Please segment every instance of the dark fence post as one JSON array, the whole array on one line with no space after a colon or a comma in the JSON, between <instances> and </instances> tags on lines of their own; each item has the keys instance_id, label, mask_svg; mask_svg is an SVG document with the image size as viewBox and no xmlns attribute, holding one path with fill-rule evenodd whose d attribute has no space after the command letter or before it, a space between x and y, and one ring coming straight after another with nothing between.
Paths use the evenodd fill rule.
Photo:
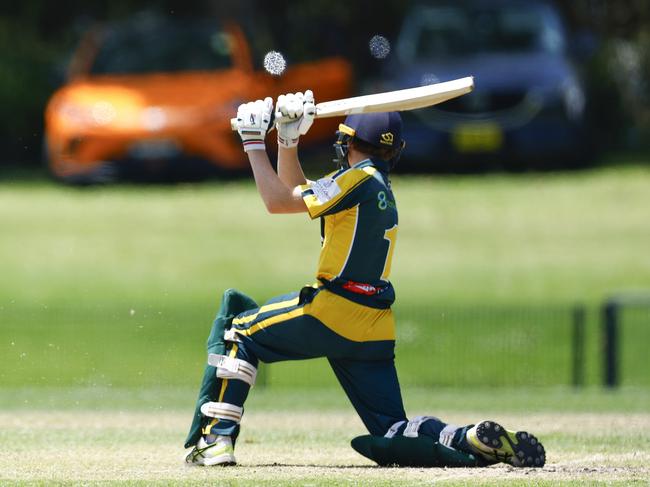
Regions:
<instances>
[{"instance_id":1,"label":"dark fence post","mask_svg":"<svg viewBox=\"0 0 650 487\"><path fill-rule=\"evenodd\" d=\"M612 388L619 386L618 359L618 350L619 306L617 302L613 299L606 302L603 309L603 345L604 367L604 386Z\"/></svg>"},{"instance_id":2,"label":"dark fence post","mask_svg":"<svg viewBox=\"0 0 650 487\"><path fill-rule=\"evenodd\" d=\"M573 326L572 341L572 385L575 387L580 387L584 385L584 338L585 318L586 314L584 305L577 305L573 308L572 319Z\"/></svg>"}]
</instances>

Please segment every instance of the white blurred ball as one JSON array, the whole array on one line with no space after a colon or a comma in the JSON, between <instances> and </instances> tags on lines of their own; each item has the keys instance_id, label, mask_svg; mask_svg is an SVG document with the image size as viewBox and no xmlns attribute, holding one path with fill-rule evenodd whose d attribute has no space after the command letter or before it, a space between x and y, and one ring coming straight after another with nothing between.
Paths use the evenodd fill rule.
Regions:
<instances>
[{"instance_id":1,"label":"white blurred ball","mask_svg":"<svg viewBox=\"0 0 650 487\"><path fill-rule=\"evenodd\" d=\"M286 68L286 60L280 52L274 51L270 51L265 55L263 63L264 67L266 71L273 75L278 76L282 74Z\"/></svg>"},{"instance_id":2,"label":"white blurred ball","mask_svg":"<svg viewBox=\"0 0 650 487\"><path fill-rule=\"evenodd\" d=\"M425 85L435 84L440 82L439 78L434 74L432 73L424 73L422 77L420 83L421 86L427 86Z\"/></svg>"},{"instance_id":3,"label":"white blurred ball","mask_svg":"<svg viewBox=\"0 0 650 487\"><path fill-rule=\"evenodd\" d=\"M369 47L371 55L377 59L382 59L386 58L389 54L391 49L390 43L386 37L377 34L372 37L369 42Z\"/></svg>"}]
</instances>

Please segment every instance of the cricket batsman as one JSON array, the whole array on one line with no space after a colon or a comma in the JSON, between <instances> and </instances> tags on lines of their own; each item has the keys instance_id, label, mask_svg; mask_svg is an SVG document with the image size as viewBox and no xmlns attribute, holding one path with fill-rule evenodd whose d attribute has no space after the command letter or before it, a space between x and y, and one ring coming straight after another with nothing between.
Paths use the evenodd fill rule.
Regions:
<instances>
[{"instance_id":1,"label":"cricket batsman","mask_svg":"<svg viewBox=\"0 0 650 487\"><path fill-rule=\"evenodd\" d=\"M407 419L394 363L395 323L391 306L396 298L389 276L398 230L398 212L389 177L404 147L401 118L397 112L350 115L340 124L335 147L339 169L315 181L306 180L296 151L301 136L307 133L314 120L315 106L312 91L279 96L275 107L271 98L243 104L238 109L236 126L249 159L259 193L269 213L305 213L312 219L320 219L322 246L314 285L277 297L260 306L243 293L232 289L226 291L208 339L208 358L192 424L185 446L191 449L184 460L191 465L235 465L234 449L249 390L255 383L259 361L267 363L325 357L370 435L354 438L352 448L381 465L422 466L483 466L498 462L519 466L543 467L546 451L534 436L522 431L509 431L493 421L482 421L475 425L455 426L428 415ZM278 141L277 172L273 169L265 148L265 138L274 118Z\"/></svg>"}]
</instances>

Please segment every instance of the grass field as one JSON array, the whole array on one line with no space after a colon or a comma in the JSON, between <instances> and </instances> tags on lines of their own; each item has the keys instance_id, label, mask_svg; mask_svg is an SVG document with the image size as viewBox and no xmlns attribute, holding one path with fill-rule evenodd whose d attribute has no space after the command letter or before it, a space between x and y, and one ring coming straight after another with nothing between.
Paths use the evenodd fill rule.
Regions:
<instances>
[{"instance_id":1,"label":"grass field","mask_svg":"<svg viewBox=\"0 0 650 487\"><path fill-rule=\"evenodd\" d=\"M564 389L520 390L501 390L498 403L484 401L490 390L434 390L410 389L405 396L410 414L436 414L458 424L483 418L497 418L505 424L530 428L547 446L547 466L541 470L496 466L484 469L408 469L378 468L349 448L349 439L364 432L363 426L346 403L341 391L257 390L251 397L237 449L239 466L230 469L187 467L182 464L182 443L191 413L190 389L142 390L137 396L126 391L53 390L21 390L3 399L5 408L0 409L0 483L63 483L91 485L97 483L212 485L311 485L322 486L353 485L366 486L413 485L646 485L650 474L650 414L647 407L650 397L648 390L625 389L614 395L590 389L579 394Z\"/></svg>"},{"instance_id":2,"label":"grass field","mask_svg":"<svg viewBox=\"0 0 650 487\"><path fill-rule=\"evenodd\" d=\"M268 216L250 181L171 186L116 186L84 189L58 186L46 181L8 182L0 186L0 220L5 230L0 241L3 277L0 281L0 355L8 358L10 366L0 370L0 384L14 387L27 384L148 386L183 384L201 368L203 344L222 292L229 287L241 288L260 302L313 281L319 244L318 224L300 216ZM400 235L392 270L398 297L398 361L405 383L436 385L457 383L459 378L423 373L420 360L433 354L443 363L473 351L466 337L473 337L480 347L499 326L504 346L534 346L547 373L536 384L569 382L568 318L572 304L581 302L591 307L586 346L587 384L600 382L599 325L595 307L609 294L627 289L650 288L650 225L650 171L646 166L544 175L449 177L395 177L394 185L400 208ZM279 365L271 380L325 386L334 384L325 364ZM650 384L650 372L635 365L645 351L629 347L625 377L635 379L631 384ZM547 309L529 321L527 332L502 309L523 306ZM650 327L637 326L622 338L633 345L650 340ZM462 323L440 320L460 309L468 318ZM481 368L488 377L504 377L497 368ZM467 371L465 381L484 379L475 372ZM151 358L165 356L161 364Z\"/></svg>"},{"instance_id":3,"label":"grass field","mask_svg":"<svg viewBox=\"0 0 650 487\"><path fill-rule=\"evenodd\" d=\"M319 247L318 225L300 216L267 216L250 181L170 186L118 186L80 189L59 186L43 180L0 182L0 275L0 482L37 483L122 481L141 484L216 483L231 485L385 485L441 482L452 485L557 485L629 484L647 482L650 451L650 369L645 350L650 334L644 315L624 331L624 384L638 386L607 393L593 387L601 380L597 307L606 296L626 289L650 289L650 168L639 165L572 173L457 177L395 177L394 184L400 210L400 236L392 270L398 297L398 364L409 414L429 413L462 423L488 416L535 430L547 444L550 465L541 472L500 468L469 470L376 469L348 448L350 438L364 432L322 361L272 366L266 373L271 387L257 389L252 396L238 453L242 467L226 472L182 468L178 461L204 357L204 342L223 289L236 286L261 301L312 281ZM568 317L575 302L587 305L586 388L581 391L551 385L569 383ZM486 344L507 346L492 360L477 362L472 351ZM504 371L502 355L525 358L529 368ZM528 380L547 387L513 389ZM519 312L534 315L523 328ZM487 380L501 388L475 387ZM463 372L448 365L463 362Z\"/></svg>"},{"instance_id":4,"label":"grass field","mask_svg":"<svg viewBox=\"0 0 650 487\"><path fill-rule=\"evenodd\" d=\"M267 216L252 184L243 182L165 187L124 186L88 189L68 188L46 183L2 184L0 194L0 214L5 230L0 245L5 277L0 284L0 296L17 304L123 303L135 307L138 303L197 302L213 299L226 287L242 287L260 300L312 280L319 246L318 225L301 216ZM626 168L546 175L451 177L417 176L393 178L400 211L399 245L394 258L393 277L401 302L409 304L425 302L452 304L483 303L596 303L612 291L649 286L650 258L647 254L650 165Z\"/></svg>"}]
</instances>

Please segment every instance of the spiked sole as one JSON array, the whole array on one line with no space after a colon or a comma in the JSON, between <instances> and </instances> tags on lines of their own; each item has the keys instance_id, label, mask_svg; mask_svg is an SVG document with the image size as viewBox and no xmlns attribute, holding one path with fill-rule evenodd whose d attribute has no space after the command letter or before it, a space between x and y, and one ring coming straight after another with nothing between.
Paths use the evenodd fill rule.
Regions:
<instances>
[{"instance_id":1,"label":"spiked sole","mask_svg":"<svg viewBox=\"0 0 650 487\"><path fill-rule=\"evenodd\" d=\"M510 464L516 467L543 467L545 463L545 449L535 436L523 431L512 432L505 429L499 424L492 421L483 421L471 429L467 435L468 443L486 458L496 461Z\"/></svg>"}]
</instances>

